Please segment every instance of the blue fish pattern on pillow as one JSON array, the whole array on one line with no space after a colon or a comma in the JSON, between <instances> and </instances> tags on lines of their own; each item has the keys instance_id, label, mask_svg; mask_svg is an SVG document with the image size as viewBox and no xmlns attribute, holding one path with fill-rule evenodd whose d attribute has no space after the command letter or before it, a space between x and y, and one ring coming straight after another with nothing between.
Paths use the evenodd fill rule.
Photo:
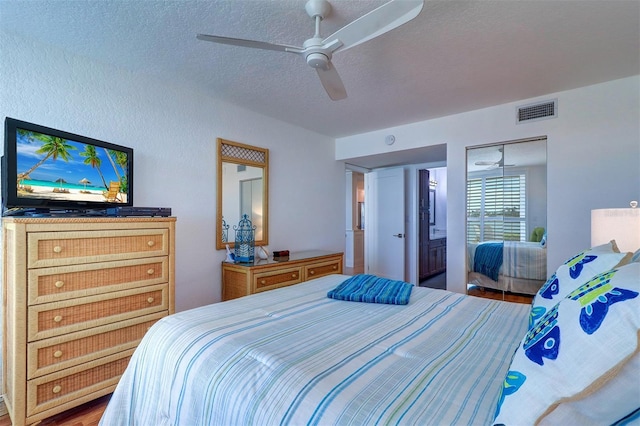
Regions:
<instances>
[{"instance_id":1,"label":"blue fish pattern on pillow","mask_svg":"<svg viewBox=\"0 0 640 426\"><path fill-rule=\"evenodd\" d=\"M588 282L578 288L569 294L567 298L578 301L582 307L580 314L579 320L581 328L589 335L593 334L601 325L607 314L610 306L615 303L636 298L639 293L632 290L624 289L611 286L610 281L618 270L612 270L597 275Z\"/></svg>"},{"instance_id":2,"label":"blue fish pattern on pillow","mask_svg":"<svg viewBox=\"0 0 640 426\"><path fill-rule=\"evenodd\" d=\"M591 262L597 259L597 255L586 255L585 252L582 252L568 260L565 264L569 267L569 274L572 279L575 279L579 277L582 271L584 264Z\"/></svg>"},{"instance_id":3,"label":"blue fish pattern on pillow","mask_svg":"<svg viewBox=\"0 0 640 426\"><path fill-rule=\"evenodd\" d=\"M531 329L536 322L545 314L546 310L546 308L542 306L533 306L530 311L529 317L528 328L529 329Z\"/></svg>"},{"instance_id":4,"label":"blue fish pattern on pillow","mask_svg":"<svg viewBox=\"0 0 640 426\"><path fill-rule=\"evenodd\" d=\"M503 403L506 396L511 395L518 391L523 384L526 380L526 377L523 373L513 370L508 371L502 386L495 414L494 419L497 417L500 412L500 409Z\"/></svg>"},{"instance_id":5,"label":"blue fish pattern on pillow","mask_svg":"<svg viewBox=\"0 0 640 426\"><path fill-rule=\"evenodd\" d=\"M532 361L542 366L544 364L543 357L554 361L558 356L560 344L560 328L557 324L558 322L558 304L548 311L532 329L527 332L524 340L523 347L525 355Z\"/></svg>"},{"instance_id":6,"label":"blue fish pattern on pillow","mask_svg":"<svg viewBox=\"0 0 640 426\"><path fill-rule=\"evenodd\" d=\"M559 281L555 272L552 275L539 290L539 293L543 298L551 300L556 295L559 293Z\"/></svg>"}]
</instances>

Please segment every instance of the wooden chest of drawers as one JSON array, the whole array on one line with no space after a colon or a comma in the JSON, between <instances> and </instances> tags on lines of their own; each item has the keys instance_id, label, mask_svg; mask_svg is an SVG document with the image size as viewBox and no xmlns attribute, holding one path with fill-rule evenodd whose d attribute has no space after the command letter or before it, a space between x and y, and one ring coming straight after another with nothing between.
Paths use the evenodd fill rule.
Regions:
<instances>
[{"instance_id":1,"label":"wooden chest of drawers","mask_svg":"<svg viewBox=\"0 0 640 426\"><path fill-rule=\"evenodd\" d=\"M228 300L260 292L291 285L329 274L341 274L343 270L343 253L320 251L305 251L291 254L288 260L283 261L267 260L259 260L250 264L223 263L222 270L222 300Z\"/></svg>"},{"instance_id":2,"label":"wooden chest of drawers","mask_svg":"<svg viewBox=\"0 0 640 426\"><path fill-rule=\"evenodd\" d=\"M4 364L5 401L14 426L34 423L58 413L113 391L135 348L148 329L161 318L174 312L174 244L175 218L3 218L4 252L3 286L4 296Z\"/></svg>"}]
</instances>

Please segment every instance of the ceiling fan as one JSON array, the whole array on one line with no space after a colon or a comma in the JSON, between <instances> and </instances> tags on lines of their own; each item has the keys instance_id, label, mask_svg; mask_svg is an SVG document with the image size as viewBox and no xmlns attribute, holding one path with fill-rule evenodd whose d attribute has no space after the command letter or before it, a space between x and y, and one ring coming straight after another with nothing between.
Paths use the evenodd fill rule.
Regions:
<instances>
[{"instance_id":1,"label":"ceiling fan","mask_svg":"<svg viewBox=\"0 0 640 426\"><path fill-rule=\"evenodd\" d=\"M514 164L504 164L504 150L503 148L499 148L498 150L501 154L501 158L497 161L477 161L476 160L475 165L482 166L491 166L490 168L494 168L513 167L516 165Z\"/></svg>"},{"instance_id":2,"label":"ceiling fan","mask_svg":"<svg viewBox=\"0 0 640 426\"><path fill-rule=\"evenodd\" d=\"M309 0L305 6L306 13L315 21L315 32L313 36L305 41L301 47L250 40L203 34L196 34L199 40L245 47L294 53L304 57L308 65L316 69L319 78L329 97L333 100L345 99L347 95L344 85L331 60L333 54L339 51L343 51L383 34L406 23L416 17L422 9L424 0L393 0L364 15L324 39L320 34L320 22L331 13L331 4L326 0Z\"/></svg>"}]
</instances>

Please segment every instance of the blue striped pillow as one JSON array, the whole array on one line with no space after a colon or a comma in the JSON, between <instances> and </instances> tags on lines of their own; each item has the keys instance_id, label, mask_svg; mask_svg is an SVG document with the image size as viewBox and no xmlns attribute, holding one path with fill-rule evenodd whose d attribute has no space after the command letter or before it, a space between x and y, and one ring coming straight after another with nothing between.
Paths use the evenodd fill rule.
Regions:
<instances>
[{"instance_id":1,"label":"blue striped pillow","mask_svg":"<svg viewBox=\"0 0 640 426\"><path fill-rule=\"evenodd\" d=\"M349 278L328 292L327 296L334 299L348 301L389 304L405 305L409 303L411 292L413 285L406 282L394 280L379 277L372 275L360 274Z\"/></svg>"}]
</instances>

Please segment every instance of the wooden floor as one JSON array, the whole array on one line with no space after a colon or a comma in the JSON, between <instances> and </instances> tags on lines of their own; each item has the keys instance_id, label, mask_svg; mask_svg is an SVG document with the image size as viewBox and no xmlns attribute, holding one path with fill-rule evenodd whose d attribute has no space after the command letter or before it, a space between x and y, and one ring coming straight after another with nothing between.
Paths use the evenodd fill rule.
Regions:
<instances>
[{"instance_id":1,"label":"wooden floor","mask_svg":"<svg viewBox=\"0 0 640 426\"><path fill-rule=\"evenodd\" d=\"M500 290L487 289L471 285L469 285L467 289L467 294L473 296L492 299L497 300L501 300L509 302L528 304L531 304L533 297L534 296L528 295L511 293L499 291Z\"/></svg>"},{"instance_id":2,"label":"wooden floor","mask_svg":"<svg viewBox=\"0 0 640 426\"><path fill-rule=\"evenodd\" d=\"M111 395L108 395L54 416L41 422L38 426L97 426ZM532 296L507 293L503 294L503 292L470 286L467 291L468 294L473 296L498 300L503 300L511 302L531 304ZM0 426L11 426L11 422L8 416L4 416L0 418Z\"/></svg>"},{"instance_id":3,"label":"wooden floor","mask_svg":"<svg viewBox=\"0 0 640 426\"><path fill-rule=\"evenodd\" d=\"M110 394L97 399L54 416L45 420L38 424L38 426L97 426L109 400L111 395ZM11 426L12 424L8 416L4 416L0 418L0 426Z\"/></svg>"}]
</instances>

